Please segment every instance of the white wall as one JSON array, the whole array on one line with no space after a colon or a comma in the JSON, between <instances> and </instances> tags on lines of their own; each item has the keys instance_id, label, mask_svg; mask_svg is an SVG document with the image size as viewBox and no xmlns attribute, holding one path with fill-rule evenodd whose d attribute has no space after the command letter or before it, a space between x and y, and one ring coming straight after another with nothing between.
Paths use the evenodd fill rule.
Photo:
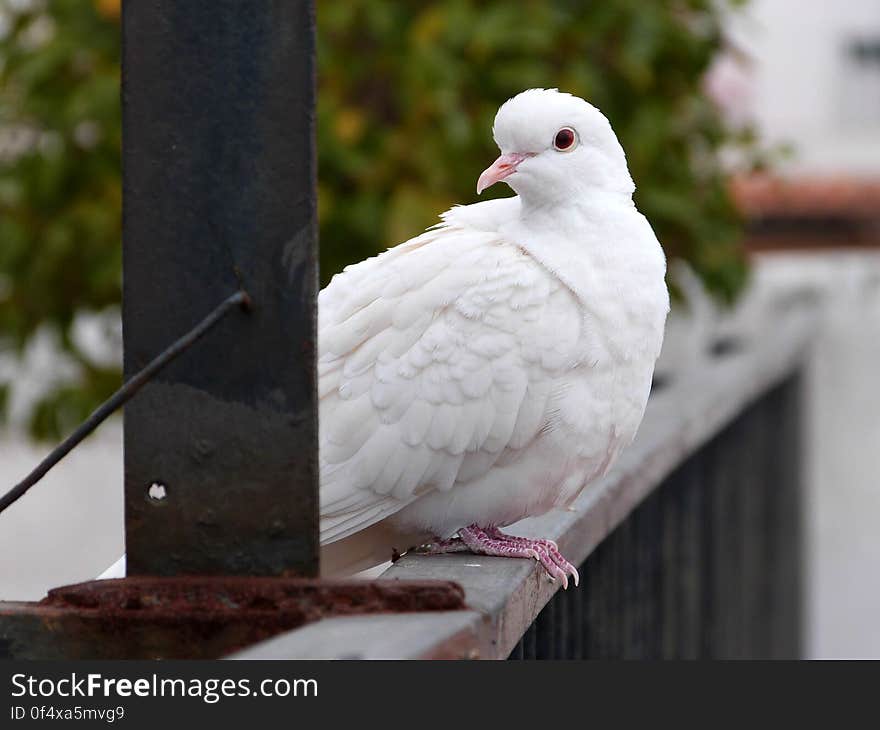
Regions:
<instances>
[{"instance_id":1,"label":"white wall","mask_svg":"<svg viewBox=\"0 0 880 730\"><path fill-rule=\"evenodd\" d=\"M880 658L880 518L880 318L880 254L810 255L800 264L803 274L825 277L827 297L826 318L817 342L808 381L810 410L806 456L809 485L808 532L808 645L811 656L822 658Z\"/></svg>"},{"instance_id":2,"label":"white wall","mask_svg":"<svg viewBox=\"0 0 880 730\"><path fill-rule=\"evenodd\" d=\"M733 15L730 24L731 37L754 61L746 70L750 88L743 101L768 142L793 142L798 153L789 165L793 170L813 173L844 172L873 175L880 174L880 63L870 64L859 73L848 61L843 47L854 38L871 38L880 43L880 2L872 0L753 0L744 13Z\"/></svg>"}]
</instances>

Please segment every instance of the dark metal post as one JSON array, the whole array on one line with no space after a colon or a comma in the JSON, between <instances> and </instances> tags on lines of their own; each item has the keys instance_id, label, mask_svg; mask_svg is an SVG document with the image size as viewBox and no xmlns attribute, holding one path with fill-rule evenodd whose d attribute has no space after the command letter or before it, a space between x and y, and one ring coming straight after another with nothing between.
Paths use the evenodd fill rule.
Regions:
<instances>
[{"instance_id":1,"label":"dark metal post","mask_svg":"<svg viewBox=\"0 0 880 730\"><path fill-rule=\"evenodd\" d=\"M123 111L124 129L124 304L125 374L130 375L237 289L245 288L254 303L251 313L227 317L200 344L171 365L125 408L126 540L129 574L317 574L317 406L315 382L316 214L314 134L314 12L307 0L191 0L155 0L124 3Z\"/></svg>"}]
</instances>

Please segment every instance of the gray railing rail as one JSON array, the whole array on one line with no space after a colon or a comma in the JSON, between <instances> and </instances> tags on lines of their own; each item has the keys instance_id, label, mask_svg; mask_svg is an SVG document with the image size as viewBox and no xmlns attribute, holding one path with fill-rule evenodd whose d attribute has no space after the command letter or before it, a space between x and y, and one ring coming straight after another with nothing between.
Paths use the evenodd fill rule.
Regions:
<instances>
[{"instance_id":1,"label":"gray railing rail","mask_svg":"<svg viewBox=\"0 0 880 730\"><path fill-rule=\"evenodd\" d=\"M530 562L463 555L432 556L406 555L384 573L386 579L443 579L463 585L469 610L443 613L330 618L276 637L235 656L244 658L439 657L464 658L634 656L791 656L800 655L800 577L799 380L817 318L808 298L788 296L771 305L735 345L716 348L717 354L676 374L652 395L638 437L609 476L582 494L571 508L519 523L511 531L556 539L562 552L583 566L581 589L564 593ZM742 593L754 594L754 600L735 600Z\"/></svg>"}]
</instances>

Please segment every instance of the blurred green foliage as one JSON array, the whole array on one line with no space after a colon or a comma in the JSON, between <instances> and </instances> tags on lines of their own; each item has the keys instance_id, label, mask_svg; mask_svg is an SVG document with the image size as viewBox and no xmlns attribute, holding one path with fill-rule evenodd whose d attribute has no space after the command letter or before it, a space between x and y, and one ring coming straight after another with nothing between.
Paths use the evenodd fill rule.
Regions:
<instances>
[{"instance_id":1,"label":"blurred green foliage","mask_svg":"<svg viewBox=\"0 0 880 730\"><path fill-rule=\"evenodd\" d=\"M733 138L702 89L702 77L721 44L722 4L711 0L527 0L513 4L507 0L350 0L318 3L319 92L318 119L322 277L325 282L339 269L420 232L451 204L472 202L476 176L497 155L490 131L498 104L527 87L557 87L589 99L608 115L625 148L638 189L636 198L670 255L685 257L720 300L731 300L743 285L746 269L740 246L741 224L727 191L718 153L723 144L752 145L748 132ZM118 371L93 365L70 337L74 313L118 304L121 295L119 53L119 0L0 0L7 27L0 40L0 185L0 347L20 350L41 326L53 327L81 370L80 379L49 394L35 409L32 425L36 435L53 436L67 430L119 382ZM485 197L511 194L499 185Z\"/></svg>"},{"instance_id":2,"label":"blurred green foliage","mask_svg":"<svg viewBox=\"0 0 880 730\"><path fill-rule=\"evenodd\" d=\"M556 87L585 97L605 112L622 140L638 190L637 201L669 253L686 258L718 297L730 301L744 283L745 267L740 248L741 223L729 197L718 158L719 147L734 141L702 89L703 75L721 45L722 4L711 0L606 0L596 3L577 0L401 2L351 1L321 4L319 11L319 80L320 204L324 279L344 265L420 232L452 203L473 202L475 178L498 154L490 134L493 117L501 102L528 87ZM504 186L496 186L485 197L511 195Z\"/></svg>"},{"instance_id":3,"label":"blurred green foliage","mask_svg":"<svg viewBox=\"0 0 880 730\"><path fill-rule=\"evenodd\" d=\"M71 326L77 310L102 310L121 301L120 211L121 207L118 1L54 0L47 4L0 0L5 35L0 40L0 351L20 351L42 325L53 329L81 376L47 394L33 409L30 426L35 435L54 437L69 430L120 383L119 369L95 364L73 343Z\"/></svg>"}]
</instances>

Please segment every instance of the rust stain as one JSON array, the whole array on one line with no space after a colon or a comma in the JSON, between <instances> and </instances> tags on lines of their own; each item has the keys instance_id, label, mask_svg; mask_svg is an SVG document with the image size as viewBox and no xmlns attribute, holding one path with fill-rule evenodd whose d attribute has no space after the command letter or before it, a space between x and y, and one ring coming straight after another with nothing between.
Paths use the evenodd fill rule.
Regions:
<instances>
[{"instance_id":1,"label":"rust stain","mask_svg":"<svg viewBox=\"0 0 880 730\"><path fill-rule=\"evenodd\" d=\"M294 578L189 576L185 577L133 577L116 580L94 581L57 588L38 604L0 604L0 639L9 649L6 656L20 658L216 658L325 617L359 614L459 610L465 608L463 589L455 583L439 581L340 581Z\"/></svg>"},{"instance_id":2,"label":"rust stain","mask_svg":"<svg viewBox=\"0 0 880 730\"><path fill-rule=\"evenodd\" d=\"M444 581L340 581L293 578L209 576L187 576L183 577L132 577L123 579L92 581L54 589L37 605L98 611L107 616L122 616L135 612L161 616L187 616L213 612L239 616L254 612L269 612L275 616L286 614L321 617L327 615L386 612L453 610L464 608L464 591L458 584Z\"/></svg>"}]
</instances>

